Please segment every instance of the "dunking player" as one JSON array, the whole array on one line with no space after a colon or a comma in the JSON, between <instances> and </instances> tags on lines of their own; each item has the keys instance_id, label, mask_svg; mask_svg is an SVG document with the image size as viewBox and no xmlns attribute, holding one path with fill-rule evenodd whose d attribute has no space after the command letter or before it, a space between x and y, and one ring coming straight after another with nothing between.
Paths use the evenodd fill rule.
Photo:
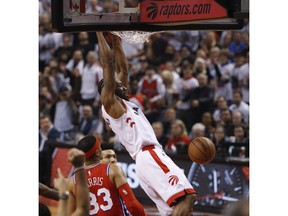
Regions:
<instances>
[{"instance_id":1,"label":"dunking player","mask_svg":"<svg viewBox=\"0 0 288 216\"><path fill-rule=\"evenodd\" d=\"M146 216L144 209L135 197L127 182L125 174L120 167L115 164L100 163L100 159L102 158L101 151L101 145L99 140L93 136L86 136L79 141L77 147L85 153L85 171L89 189L90 203L90 210L89 215L106 216L124 216L128 215L137 216ZM69 215L76 208L75 201L75 188L77 184L73 174L68 186L69 193L73 195L69 197L68 203ZM127 212L127 208L130 213Z\"/></svg>"},{"instance_id":2,"label":"dunking player","mask_svg":"<svg viewBox=\"0 0 288 216\"><path fill-rule=\"evenodd\" d=\"M128 67L127 60L125 56L118 37L112 35L112 43L114 54L107 43L102 33L97 32L100 54L100 61L103 68L103 78L99 83L98 89L102 105L102 115L105 121L112 129L136 163L136 173L142 187L147 194L155 203L161 215L184 216L191 215L192 210L197 197L195 191L180 168L166 155L157 140L152 127L142 111L134 104L128 101L127 87L128 85ZM117 72L117 78L115 77L114 68L114 56L115 58L115 68Z\"/></svg>"}]
</instances>

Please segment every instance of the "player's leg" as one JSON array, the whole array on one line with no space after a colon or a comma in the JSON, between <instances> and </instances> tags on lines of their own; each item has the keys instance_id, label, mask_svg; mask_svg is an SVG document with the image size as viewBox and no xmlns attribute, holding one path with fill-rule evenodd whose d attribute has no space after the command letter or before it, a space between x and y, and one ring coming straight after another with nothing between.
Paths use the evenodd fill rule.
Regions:
<instances>
[{"instance_id":1,"label":"player's leg","mask_svg":"<svg viewBox=\"0 0 288 216\"><path fill-rule=\"evenodd\" d=\"M155 147L157 148L145 150L141 152L137 155L136 162L136 166L137 174L138 178L141 178L140 183L152 188L157 196L157 199L152 200L156 203L160 212L159 204L165 210L168 215L174 209L171 207L178 203L179 199L184 196L188 194L195 194L195 191L189 182L181 169L164 153L162 149ZM148 195L149 191L147 193Z\"/></svg>"},{"instance_id":2,"label":"player's leg","mask_svg":"<svg viewBox=\"0 0 288 216\"><path fill-rule=\"evenodd\" d=\"M159 196L153 188L148 184L144 178L141 177L143 176L142 174L138 174L138 179L140 183L141 188L142 188L149 197L155 204L161 216L168 216L172 214L173 209L166 204L161 197L159 200ZM136 172L137 174L137 170L136 168Z\"/></svg>"}]
</instances>

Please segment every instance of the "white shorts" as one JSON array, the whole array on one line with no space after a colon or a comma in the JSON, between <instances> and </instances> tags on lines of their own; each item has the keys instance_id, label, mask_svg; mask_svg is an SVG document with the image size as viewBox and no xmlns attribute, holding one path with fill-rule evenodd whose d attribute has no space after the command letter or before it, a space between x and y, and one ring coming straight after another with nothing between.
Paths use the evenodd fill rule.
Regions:
<instances>
[{"instance_id":1,"label":"white shorts","mask_svg":"<svg viewBox=\"0 0 288 216\"><path fill-rule=\"evenodd\" d=\"M146 193L153 201L156 205L161 215L162 216L166 216L171 215L173 210L173 206L177 198L181 197L186 194L192 194L196 192L192 186L187 179L184 173L165 153L162 148L152 145L144 147L137 155L136 158L136 173L142 188Z\"/></svg>"}]
</instances>

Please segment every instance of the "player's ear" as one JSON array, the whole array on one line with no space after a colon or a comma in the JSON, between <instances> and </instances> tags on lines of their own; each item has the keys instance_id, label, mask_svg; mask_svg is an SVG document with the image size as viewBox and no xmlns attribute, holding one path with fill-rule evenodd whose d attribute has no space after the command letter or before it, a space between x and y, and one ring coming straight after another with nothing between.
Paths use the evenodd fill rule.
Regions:
<instances>
[{"instance_id":1,"label":"player's ear","mask_svg":"<svg viewBox=\"0 0 288 216\"><path fill-rule=\"evenodd\" d=\"M99 150L96 150L96 154L98 157L101 156L102 153L101 149L97 149Z\"/></svg>"}]
</instances>

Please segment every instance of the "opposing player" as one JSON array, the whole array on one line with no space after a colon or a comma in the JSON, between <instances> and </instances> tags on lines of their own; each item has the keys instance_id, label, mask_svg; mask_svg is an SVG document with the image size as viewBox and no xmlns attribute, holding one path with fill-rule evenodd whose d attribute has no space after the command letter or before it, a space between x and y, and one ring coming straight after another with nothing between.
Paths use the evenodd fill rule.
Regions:
<instances>
[{"instance_id":1,"label":"opposing player","mask_svg":"<svg viewBox=\"0 0 288 216\"><path fill-rule=\"evenodd\" d=\"M100 162L105 163L113 163L117 164L117 156L114 150L112 149L107 149L103 150L102 148L102 158Z\"/></svg>"},{"instance_id":2,"label":"opposing player","mask_svg":"<svg viewBox=\"0 0 288 216\"><path fill-rule=\"evenodd\" d=\"M100 54L100 60L103 70L103 78L99 83L98 89L102 105L102 115L105 121L112 129L136 163L136 173L142 188L157 206L161 216L167 215L178 216L186 216L191 215L192 210L197 197L196 192L187 179L183 172L164 152L155 135L152 127L142 111L134 104L128 101L127 86L128 88L128 67L127 60L125 56L118 37L112 36L113 53L106 41L102 33L97 32ZM117 72L117 79L114 72L114 65ZM114 56L115 58L115 66L114 63Z\"/></svg>"},{"instance_id":3,"label":"opposing player","mask_svg":"<svg viewBox=\"0 0 288 216\"><path fill-rule=\"evenodd\" d=\"M135 197L130 187L127 182L125 174L120 167L115 164L107 163L100 163L100 159L102 158L101 151L101 145L99 140L93 136L86 136L79 141L77 147L85 153L85 171L89 190L90 202L90 210L89 215L106 216L124 216L128 215L137 216L146 216L143 206L138 201ZM75 188L77 184L73 175L69 183L68 190L71 195L69 198L68 205L69 213L74 212L76 200L75 197Z\"/></svg>"}]
</instances>

